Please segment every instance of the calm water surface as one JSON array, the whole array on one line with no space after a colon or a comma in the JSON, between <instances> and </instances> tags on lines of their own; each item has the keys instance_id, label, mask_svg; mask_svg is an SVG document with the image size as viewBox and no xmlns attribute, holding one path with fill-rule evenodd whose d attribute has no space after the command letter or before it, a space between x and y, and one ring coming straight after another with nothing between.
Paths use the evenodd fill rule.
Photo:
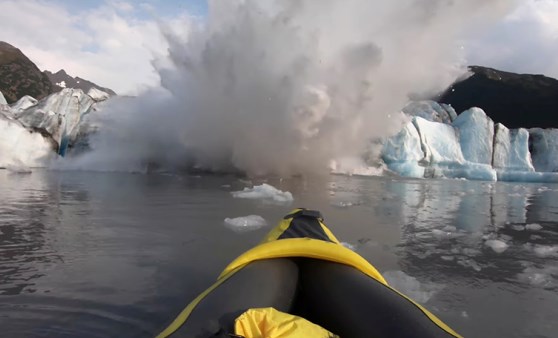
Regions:
<instances>
[{"instance_id":1,"label":"calm water surface","mask_svg":"<svg viewBox=\"0 0 558 338\"><path fill-rule=\"evenodd\" d=\"M558 185L492 183L445 180L410 180L333 176L319 179L270 181L273 186L293 192L296 201L291 205L279 205L256 200L233 199L230 192L244 188L248 184L233 177L203 177L36 171L26 176L0 170L0 337L152 337L195 296L205 288L231 259L257 243L270 227L242 234L223 226L224 218L257 214L273 224L293 207L302 206L321 210L329 226L337 236L374 264L396 286L426 306L466 337L557 337L558 326ZM509 245L505 251L498 253L484 243L494 238ZM539 230L529 230L524 227L536 223L543 227Z\"/></svg>"}]
</instances>

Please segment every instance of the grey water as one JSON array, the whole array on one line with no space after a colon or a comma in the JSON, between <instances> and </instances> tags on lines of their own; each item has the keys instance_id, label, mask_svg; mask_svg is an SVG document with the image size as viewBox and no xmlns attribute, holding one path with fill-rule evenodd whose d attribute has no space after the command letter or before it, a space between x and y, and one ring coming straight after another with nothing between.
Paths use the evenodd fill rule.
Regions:
<instances>
[{"instance_id":1,"label":"grey water","mask_svg":"<svg viewBox=\"0 0 558 338\"><path fill-rule=\"evenodd\" d=\"M307 179L268 180L274 187L292 192L295 200L291 205L232 198L231 191L242 189L250 183L231 176L146 175L110 173L34 171L30 174L16 174L1 170L0 175L0 337L153 337L194 297L211 283L230 260L257 243L276 221L294 207L301 206L321 210L327 224L338 238L374 264L395 286L416 299L465 337L557 337L558 323L558 185L442 180L410 180L393 178L332 176ZM222 224L225 218L253 215L263 216L270 226L250 232L236 232ZM496 253L497 248L490 239L506 243L505 251Z\"/></svg>"}]
</instances>

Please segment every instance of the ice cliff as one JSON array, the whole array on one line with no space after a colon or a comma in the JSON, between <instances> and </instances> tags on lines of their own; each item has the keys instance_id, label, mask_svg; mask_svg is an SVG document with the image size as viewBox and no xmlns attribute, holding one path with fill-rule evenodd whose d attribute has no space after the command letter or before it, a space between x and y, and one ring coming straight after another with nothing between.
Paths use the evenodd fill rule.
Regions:
<instances>
[{"instance_id":1,"label":"ice cliff","mask_svg":"<svg viewBox=\"0 0 558 338\"><path fill-rule=\"evenodd\" d=\"M451 106L431 101L411 102L403 111L409 120L396 135L381 141L381 165L376 167L374 173L385 169L405 177L420 178L454 178L495 181L558 182L558 129L509 129L501 124L496 124L479 108L471 108L458 115ZM82 90L66 88L39 101L29 96L25 96L9 106L0 94L0 167L19 166L47 166L52 159L62 156L71 148L87 142L87 136L94 128L88 121L89 114L98 109L98 104L109 98L108 94L93 88L86 95Z\"/></svg>"},{"instance_id":2,"label":"ice cliff","mask_svg":"<svg viewBox=\"0 0 558 338\"><path fill-rule=\"evenodd\" d=\"M109 95L95 89L86 94L82 90L68 88L53 94L39 101L29 96L25 96L11 105L7 105L0 97L0 167L18 166L39 167L47 166L50 161L58 154L64 156L68 148L72 146L86 127L86 116L96 108L97 103L107 99Z\"/></svg>"},{"instance_id":3,"label":"ice cliff","mask_svg":"<svg viewBox=\"0 0 558 338\"><path fill-rule=\"evenodd\" d=\"M471 108L457 116L451 107L431 101L412 102L402 111L409 116L410 120L397 135L384 141L381 157L391 171L406 177L424 178L441 177L496 181L558 182L558 129L509 129L501 124L496 124L479 108Z\"/></svg>"}]
</instances>

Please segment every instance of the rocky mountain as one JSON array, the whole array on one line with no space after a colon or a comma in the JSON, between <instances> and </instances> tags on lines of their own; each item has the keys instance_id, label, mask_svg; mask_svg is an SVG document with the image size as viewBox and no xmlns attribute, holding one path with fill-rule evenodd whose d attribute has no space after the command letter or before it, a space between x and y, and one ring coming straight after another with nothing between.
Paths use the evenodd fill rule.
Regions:
<instances>
[{"instance_id":1,"label":"rocky mountain","mask_svg":"<svg viewBox=\"0 0 558 338\"><path fill-rule=\"evenodd\" d=\"M8 103L14 103L22 97L28 95L37 99L41 99L64 88L71 88L80 89L86 93L93 88L109 94L113 96L117 94L109 88L102 87L94 83L79 77L73 77L69 75L62 69L55 73L48 71L41 72L37 66L20 50L6 42L0 41L0 90Z\"/></svg>"},{"instance_id":2,"label":"rocky mountain","mask_svg":"<svg viewBox=\"0 0 558 338\"><path fill-rule=\"evenodd\" d=\"M450 104L457 111L461 112L473 107L481 107L494 122L501 123L510 128L558 128L558 80L541 75L517 74L479 66L470 66L472 75L464 80L454 84L436 100L442 103Z\"/></svg>"},{"instance_id":3,"label":"rocky mountain","mask_svg":"<svg viewBox=\"0 0 558 338\"><path fill-rule=\"evenodd\" d=\"M114 91L108 88L102 87L94 83L79 77L73 77L68 74L62 69L55 73L51 73L49 70L44 72L52 83L59 87L66 88L70 88L81 89L86 93L92 88L98 89L111 95L112 96L117 95Z\"/></svg>"},{"instance_id":4,"label":"rocky mountain","mask_svg":"<svg viewBox=\"0 0 558 338\"><path fill-rule=\"evenodd\" d=\"M40 99L59 90L52 84L47 75L40 71L38 67L18 49L6 42L0 41L0 90L8 103L13 103L23 96L28 95Z\"/></svg>"}]
</instances>

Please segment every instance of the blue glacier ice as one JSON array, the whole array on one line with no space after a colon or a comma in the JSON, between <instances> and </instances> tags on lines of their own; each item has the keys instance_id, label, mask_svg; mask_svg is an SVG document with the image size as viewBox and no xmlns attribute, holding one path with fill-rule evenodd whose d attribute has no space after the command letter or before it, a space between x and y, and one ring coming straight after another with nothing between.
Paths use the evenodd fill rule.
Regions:
<instances>
[{"instance_id":1,"label":"blue glacier ice","mask_svg":"<svg viewBox=\"0 0 558 338\"><path fill-rule=\"evenodd\" d=\"M449 108L432 101L421 101L406 105L404 111L412 119L410 123L406 124L398 134L384 141L382 151L382 159L390 170L404 177L427 178L457 178L492 181L549 182L558 182L558 129L509 129L501 124L496 124L479 108L472 108L465 111L455 118L448 112Z\"/></svg>"},{"instance_id":2,"label":"blue glacier ice","mask_svg":"<svg viewBox=\"0 0 558 338\"><path fill-rule=\"evenodd\" d=\"M15 117L26 126L32 128L38 128L46 130L58 144L58 153L64 157L69 144L75 143L79 132L81 124L85 117L91 110L96 102L91 96L85 94L81 89L65 88L59 92L51 95L36 104L17 112ZM100 93L95 92L96 98L103 97Z\"/></svg>"},{"instance_id":3,"label":"blue glacier ice","mask_svg":"<svg viewBox=\"0 0 558 338\"><path fill-rule=\"evenodd\" d=\"M472 108L462 113L454 120L452 124L457 130L459 134L459 140L464 158L468 161L487 165L491 165L492 161L493 142L494 134L494 123L485 113L481 108Z\"/></svg>"},{"instance_id":4,"label":"blue glacier ice","mask_svg":"<svg viewBox=\"0 0 558 338\"><path fill-rule=\"evenodd\" d=\"M535 171L529 150L529 132L523 128L510 130L499 122L495 128L493 163L494 168L507 171L533 172Z\"/></svg>"},{"instance_id":5,"label":"blue glacier ice","mask_svg":"<svg viewBox=\"0 0 558 338\"><path fill-rule=\"evenodd\" d=\"M397 135L386 140L383 147L383 160L387 165L388 169L398 173L402 176L414 178L423 178L424 176L425 167L418 164L424 159L425 155L422 149L421 139L413 121L409 121Z\"/></svg>"},{"instance_id":6,"label":"blue glacier ice","mask_svg":"<svg viewBox=\"0 0 558 338\"><path fill-rule=\"evenodd\" d=\"M459 178L494 181L497 179L496 172L490 165L486 164L467 161L462 152L463 145L460 141L458 130L451 125L443 123L429 121L419 116L412 117L412 123L407 124L400 133L386 141L383 148L382 157L389 169L405 177L446 178Z\"/></svg>"}]
</instances>

